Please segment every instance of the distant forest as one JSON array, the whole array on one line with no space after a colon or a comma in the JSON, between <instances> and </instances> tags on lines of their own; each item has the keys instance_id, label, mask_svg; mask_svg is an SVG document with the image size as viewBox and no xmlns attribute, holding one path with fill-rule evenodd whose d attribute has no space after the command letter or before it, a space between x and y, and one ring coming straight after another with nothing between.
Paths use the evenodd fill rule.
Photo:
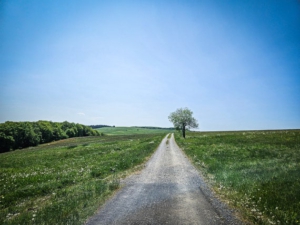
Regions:
<instances>
[{"instance_id":1,"label":"distant forest","mask_svg":"<svg viewBox=\"0 0 300 225\"><path fill-rule=\"evenodd\" d=\"M99 132L88 126L76 123L64 122L41 121L33 122L14 122L9 121L0 124L0 153L6 152L12 150L23 148L49 142L73 137L90 136L98 136L101 134Z\"/></svg>"},{"instance_id":2,"label":"distant forest","mask_svg":"<svg viewBox=\"0 0 300 225\"><path fill-rule=\"evenodd\" d=\"M90 125L89 127L93 128L94 129L106 127L114 127L116 126L102 125Z\"/></svg>"},{"instance_id":3,"label":"distant forest","mask_svg":"<svg viewBox=\"0 0 300 225\"><path fill-rule=\"evenodd\" d=\"M153 129L161 129L170 130L174 130L174 128L173 127L167 128L158 127L144 126L133 126L137 128Z\"/></svg>"},{"instance_id":4,"label":"distant forest","mask_svg":"<svg viewBox=\"0 0 300 225\"><path fill-rule=\"evenodd\" d=\"M169 128L156 127L148 126L133 126L131 127L138 128L153 129L163 129L170 130L174 130L174 129L173 127ZM116 126L102 125L90 125L89 127L93 128L94 129L106 127L114 127Z\"/></svg>"}]
</instances>

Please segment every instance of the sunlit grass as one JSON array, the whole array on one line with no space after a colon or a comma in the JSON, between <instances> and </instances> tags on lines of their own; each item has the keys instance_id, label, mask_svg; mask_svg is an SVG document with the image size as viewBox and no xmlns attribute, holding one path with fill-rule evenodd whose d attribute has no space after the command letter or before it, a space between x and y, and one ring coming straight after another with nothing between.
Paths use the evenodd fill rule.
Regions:
<instances>
[{"instance_id":1,"label":"sunlit grass","mask_svg":"<svg viewBox=\"0 0 300 225\"><path fill-rule=\"evenodd\" d=\"M184 150L194 163L205 175L221 198L229 201L231 205L238 208L245 218L257 224L300 224L300 130L288 130L285 131L213 132L189 132L186 139L181 138L179 134L176 137L176 141Z\"/></svg>"},{"instance_id":2,"label":"sunlit grass","mask_svg":"<svg viewBox=\"0 0 300 225\"><path fill-rule=\"evenodd\" d=\"M113 191L119 187L120 181L119 177L124 175L126 171L130 170L144 162L146 158L152 154L160 142L165 134L159 135L135 135L94 137L74 138L46 144L40 146L2 154L0 156L0 224L83 224L87 218L93 214L104 200L113 193Z\"/></svg>"}]
</instances>

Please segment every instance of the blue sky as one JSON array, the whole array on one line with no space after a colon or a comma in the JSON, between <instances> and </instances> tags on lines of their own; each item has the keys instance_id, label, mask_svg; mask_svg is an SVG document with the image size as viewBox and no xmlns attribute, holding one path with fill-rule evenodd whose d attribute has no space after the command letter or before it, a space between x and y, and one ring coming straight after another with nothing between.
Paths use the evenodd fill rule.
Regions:
<instances>
[{"instance_id":1,"label":"blue sky","mask_svg":"<svg viewBox=\"0 0 300 225\"><path fill-rule=\"evenodd\" d=\"M231 130L300 128L300 2L295 0L205 1L70 1L5 0L0 2L0 122L11 121L31 121L44 120L77 122L88 125L93 124L104 124L120 126L155 126L168 127L172 126L167 116L178 108L187 107L192 110L199 123L199 130Z\"/></svg>"}]
</instances>

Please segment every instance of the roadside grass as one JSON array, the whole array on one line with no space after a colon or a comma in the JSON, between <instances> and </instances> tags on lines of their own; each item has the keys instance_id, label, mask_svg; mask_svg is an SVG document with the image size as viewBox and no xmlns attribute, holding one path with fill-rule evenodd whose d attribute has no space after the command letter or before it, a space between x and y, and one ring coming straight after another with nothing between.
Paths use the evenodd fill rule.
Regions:
<instances>
[{"instance_id":1,"label":"roadside grass","mask_svg":"<svg viewBox=\"0 0 300 225\"><path fill-rule=\"evenodd\" d=\"M176 133L176 140L178 144L185 152L196 166L201 170L206 178L220 198L239 210L242 215L246 220L256 224L300 224L300 130L280 130L278 131L252 131L230 132L188 132L185 140Z\"/></svg>"},{"instance_id":2,"label":"roadside grass","mask_svg":"<svg viewBox=\"0 0 300 225\"><path fill-rule=\"evenodd\" d=\"M17 151L0 154L0 224L84 224L88 217L93 215L100 205L119 188L120 182L120 177L140 166L155 150L163 138L164 134L150 134L146 135L106 136L74 138L59 141Z\"/></svg>"},{"instance_id":3,"label":"roadside grass","mask_svg":"<svg viewBox=\"0 0 300 225\"><path fill-rule=\"evenodd\" d=\"M143 134L155 134L159 133L162 134L166 134L170 132L170 129L151 129L147 128L131 127L104 127L102 128L97 128L96 130L99 132L104 134L105 135L124 135Z\"/></svg>"}]
</instances>

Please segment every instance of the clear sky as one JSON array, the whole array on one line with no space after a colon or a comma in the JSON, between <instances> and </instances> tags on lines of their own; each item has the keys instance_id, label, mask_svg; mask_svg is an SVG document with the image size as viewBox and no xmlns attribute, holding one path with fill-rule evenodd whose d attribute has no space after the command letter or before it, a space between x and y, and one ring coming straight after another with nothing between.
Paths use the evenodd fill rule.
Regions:
<instances>
[{"instance_id":1,"label":"clear sky","mask_svg":"<svg viewBox=\"0 0 300 225\"><path fill-rule=\"evenodd\" d=\"M199 123L199 130L231 130L300 128L300 2L296 0L241 0L219 1L215 0L175 1L140 1L43 0L0 0L0 122L11 121L31 121L44 120L76 122L88 125L95 124L103 124L121 126L155 126L168 127L172 126L167 116L178 108L187 107L192 110Z\"/></svg>"}]
</instances>

